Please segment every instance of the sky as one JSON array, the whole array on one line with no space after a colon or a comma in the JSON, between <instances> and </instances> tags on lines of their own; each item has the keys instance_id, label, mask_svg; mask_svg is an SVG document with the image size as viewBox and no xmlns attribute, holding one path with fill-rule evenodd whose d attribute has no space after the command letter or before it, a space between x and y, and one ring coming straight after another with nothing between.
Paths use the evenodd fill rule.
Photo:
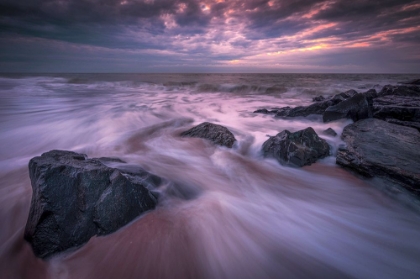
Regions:
<instances>
[{"instance_id":1,"label":"sky","mask_svg":"<svg viewBox=\"0 0 420 279\"><path fill-rule=\"evenodd\" d=\"M212 72L293 73L297 72L314 73L420 73L420 1L386 0L234 0L181 0L177 1L157 0L0 0L0 72L153 72Z\"/></svg>"}]
</instances>

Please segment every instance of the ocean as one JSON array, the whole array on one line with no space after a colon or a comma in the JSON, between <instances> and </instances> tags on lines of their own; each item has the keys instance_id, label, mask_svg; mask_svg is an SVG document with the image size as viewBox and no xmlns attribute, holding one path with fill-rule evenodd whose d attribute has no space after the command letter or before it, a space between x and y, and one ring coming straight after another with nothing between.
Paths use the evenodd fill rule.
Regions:
<instances>
[{"instance_id":1,"label":"ocean","mask_svg":"<svg viewBox=\"0 0 420 279\"><path fill-rule=\"evenodd\" d=\"M342 142L340 137L322 136L331 146L332 154L310 166L295 168L280 165L277 161L262 157L261 146L268 138L286 129L292 132L312 126L318 134L331 126L339 135L351 121L345 119L325 124L319 115L305 118L275 119L272 115L254 114L257 109L311 104L313 97L320 95L326 97L351 89L361 92L418 78L412 75L336 74L32 74L0 74L0 278L305 278L420 278L420 214L381 189L380 181L364 179L335 165L335 152ZM162 185L158 190L162 197L156 209L141 216L113 234L93 238L82 247L42 260L35 257L30 246L23 238L32 192L27 166L30 159L52 149L72 150L93 157L117 157L175 183ZM205 121L222 125L230 129L237 139L232 149L215 146L201 139L179 137L180 133Z\"/></svg>"}]
</instances>

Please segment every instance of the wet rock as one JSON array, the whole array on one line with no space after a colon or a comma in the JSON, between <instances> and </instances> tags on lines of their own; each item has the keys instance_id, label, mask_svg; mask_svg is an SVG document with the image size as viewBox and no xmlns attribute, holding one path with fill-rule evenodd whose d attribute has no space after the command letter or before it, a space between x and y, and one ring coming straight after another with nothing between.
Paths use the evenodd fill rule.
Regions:
<instances>
[{"instance_id":1,"label":"wet rock","mask_svg":"<svg viewBox=\"0 0 420 279\"><path fill-rule=\"evenodd\" d=\"M231 148L236 140L234 136L226 127L211 123L205 122L199 125L181 133L181 137L196 137L205 139L209 140L215 144Z\"/></svg>"},{"instance_id":2,"label":"wet rock","mask_svg":"<svg viewBox=\"0 0 420 279\"><path fill-rule=\"evenodd\" d=\"M325 99L325 97L321 95L319 96L317 96L312 99L313 102L318 102L326 100Z\"/></svg>"},{"instance_id":3,"label":"wet rock","mask_svg":"<svg viewBox=\"0 0 420 279\"><path fill-rule=\"evenodd\" d=\"M378 93L378 97L381 97L389 95L400 96L411 96L416 97L420 96L420 87L416 86L397 86L387 85L382 88L382 90Z\"/></svg>"},{"instance_id":4,"label":"wet rock","mask_svg":"<svg viewBox=\"0 0 420 279\"><path fill-rule=\"evenodd\" d=\"M123 162L112 158L88 159L86 155L68 151L53 150L31 159L29 163L29 171L33 192L30 210L24 236L27 241L32 245L34 253L38 257L44 258L73 247L79 246L87 242L93 235L104 235L114 232L146 211L154 208L157 202L155 198L145 186L141 177L137 177L137 182L131 179L121 171L107 166L100 161L119 163Z\"/></svg>"},{"instance_id":5,"label":"wet rock","mask_svg":"<svg viewBox=\"0 0 420 279\"><path fill-rule=\"evenodd\" d=\"M341 101L335 100L336 101L331 100L327 100L329 101L318 102L308 106L301 106L293 108L289 107L285 107L278 109L277 114L276 112L275 117L304 117L308 116L312 114L317 114L321 115L328 107L338 103Z\"/></svg>"},{"instance_id":6,"label":"wet rock","mask_svg":"<svg viewBox=\"0 0 420 279\"><path fill-rule=\"evenodd\" d=\"M323 121L328 122L336 120L343 118L350 118L354 121L358 121L358 120L367 118L373 114L369 109L368 102L365 95L360 93L358 93L353 96L341 102L336 105L328 107L323 114Z\"/></svg>"},{"instance_id":7,"label":"wet rock","mask_svg":"<svg viewBox=\"0 0 420 279\"><path fill-rule=\"evenodd\" d=\"M415 129L393 124L377 119L370 118L359 121L345 127L341 137L347 146L340 147L337 153L337 164L355 171L363 175L370 177L376 176L385 179L390 182L398 184L415 193L420 195L420 133Z\"/></svg>"},{"instance_id":8,"label":"wet rock","mask_svg":"<svg viewBox=\"0 0 420 279\"><path fill-rule=\"evenodd\" d=\"M308 106L299 106L294 108L288 107L279 108L275 116L278 117L306 117L312 114L322 115L328 107L336 105L340 103L348 98L350 98L358 93L354 90L350 90L345 92L340 93L329 98L324 101L317 102Z\"/></svg>"},{"instance_id":9,"label":"wet rock","mask_svg":"<svg viewBox=\"0 0 420 279\"><path fill-rule=\"evenodd\" d=\"M270 114L275 114L277 113L279 109L274 109L268 110L264 108L263 109L259 109L253 112L254 113Z\"/></svg>"},{"instance_id":10,"label":"wet rock","mask_svg":"<svg viewBox=\"0 0 420 279\"><path fill-rule=\"evenodd\" d=\"M333 136L331 137L336 137L337 135L337 133L331 128L329 128L327 129L322 132L324 135Z\"/></svg>"},{"instance_id":11,"label":"wet rock","mask_svg":"<svg viewBox=\"0 0 420 279\"><path fill-rule=\"evenodd\" d=\"M329 155L329 146L325 140L318 137L314 129L310 127L293 133L289 131L285 130L275 136L270 137L263 145L262 149L264 157L275 158L282 164L290 165L300 167L311 164L317 161L318 159L323 158Z\"/></svg>"},{"instance_id":12,"label":"wet rock","mask_svg":"<svg viewBox=\"0 0 420 279\"><path fill-rule=\"evenodd\" d=\"M420 85L420 79L417 79L413 80L405 82L399 82L402 84L416 85Z\"/></svg>"},{"instance_id":13,"label":"wet rock","mask_svg":"<svg viewBox=\"0 0 420 279\"><path fill-rule=\"evenodd\" d=\"M420 122L420 96L411 96L389 95L385 95L387 96L380 97L373 100L373 117L381 119L393 118L402 121L411 121Z\"/></svg>"},{"instance_id":14,"label":"wet rock","mask_svg":"<svg viewBox=\"0 0 420 279\"><path fill-rule=\"evenodd\" d=\"M345 100L352 97L358 93L358 92L352 89L335 95L332 98L332 100L344 101Z\"/></svg>"},{"instance_id":15,"label":"wet rock","mask_svg":"<svg viewBox=\"0 0 420 279\"><path fill-rule=\"evenodd\" d=\"M396 119L386 119L387 122L394 124L400 125L417 129L420 133L420 123L418 122L405 121L401 121Z\"/></svg>"}]
</instances>

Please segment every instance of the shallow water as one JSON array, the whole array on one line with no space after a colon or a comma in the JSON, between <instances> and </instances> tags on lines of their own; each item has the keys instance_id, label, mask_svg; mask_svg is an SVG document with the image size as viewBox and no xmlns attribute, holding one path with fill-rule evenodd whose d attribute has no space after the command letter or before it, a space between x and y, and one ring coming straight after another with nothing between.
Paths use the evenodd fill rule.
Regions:
<instances>
[{"instance_id":1,"label":"shallow water","mask_svg":"<svg viewBox=\"0 0 420 279\"><path fill-rule=\"evenodd\" d=\"M0 274L6 278L420 278L420 218L418 214L371 186L370 182L359 178L336 166L334 155L300 169L281 166L276 161L262 158L260 148L267 137L285 129L296 131L311 126L319 133L330 126L339 133L351 121L345 120L324 124L316 117L282 120L251 112L259 108L307 105L316 94L327 96L353 88L361 92L415 78L407 75L215 75L124 75L47 75L41 76L5 75L0 78L0 218ZM93 238L79 249L58 255L46 261L35 258L30 247L23 239L23 232L30 206L31 188L27 167L29 159L52 149L64 149L84 153L91 157L118 157L174 182L159 188L162 198L156 210L149 212L111 235ZM181 132L205 120L227 126L238 140L232 150L214 146L200 139L178 137ZM339 138L323 136L332 147L333 155L341 142Z\"/></svg>"}]
</instances>

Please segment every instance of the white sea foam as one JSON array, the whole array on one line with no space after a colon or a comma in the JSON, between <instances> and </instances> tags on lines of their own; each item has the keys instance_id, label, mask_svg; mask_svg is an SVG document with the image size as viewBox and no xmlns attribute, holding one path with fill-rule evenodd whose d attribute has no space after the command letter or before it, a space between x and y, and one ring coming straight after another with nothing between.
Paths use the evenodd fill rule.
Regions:
<instances>
[{"instance_id":1,"label":"white sea foam","mask_svg":"<svg viewBox=\"0 0 420 279\"><path fill-rule=\"evenodd\" d=\"M75 77L66 75L51 77L0 77L0 115L0 218L3 229L0 233L0 269L14 277L20 277L19 266L31 261L34 271L49 278L116 278L260 278L420 278L420 219L418 215L371 187L363 180L337 167L333 155L311 166L299 169L282 166L272 159L263 159L260 150L268 135L274 135L285 129L296 131L311 126L319 133L331 126L339 135L350 120L343 120L325 124L316 118L274 119L271 115L253 114L257 108L306 105L321 91L327 96L342 90L363 88L367 90L377 84L394 83L403 76L329 76L321 79L317 76L270 76L252 75L213 76L179 75L113 76L84 75ZM168 182L159 189L163 197L159 207L116 233L105 237L94 238L81 249L47 262L36 262L27 244L22 245L21 233L26 221L31 192L26 166L29 159L52 149L67 149L85 153L92 157L108 156L120 158L165 178ZM232 149L214 146L201 139L180 138L181 132L206 120L229 127L238 141ZM341 142L339 137L322 136L332 147L333 154ZM281 85L287 91L268 94L263 90ZM201 84L214 84L213 90L199 90ZM241 87L240 79L246 86Z\"/></svg>"}]
</instances>

